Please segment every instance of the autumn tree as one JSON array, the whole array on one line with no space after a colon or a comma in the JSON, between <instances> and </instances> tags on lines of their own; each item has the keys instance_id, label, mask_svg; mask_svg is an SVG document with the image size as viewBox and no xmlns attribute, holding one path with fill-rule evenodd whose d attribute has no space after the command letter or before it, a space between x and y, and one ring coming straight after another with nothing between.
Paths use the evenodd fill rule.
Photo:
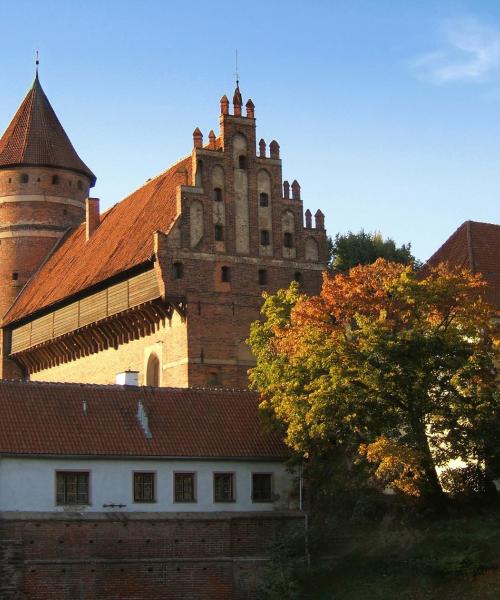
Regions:
<instances>
[{"instance_id":1,"label":"autumn tree","mask_svg":"<svg viewBox=\"0 0 500 600\"><path fill-rule=\"evenodd\" d=\"M441 266L429 270L425 276L416 274L411 267L378 259L374 264L356 267L344 274L325 275L321 294L313 298L300 295L296 284L265 299L262 311L264 321L252 324L249 342L258 364L250 372L251 386L262 393L263 406L283 428L286 441L296 452L310 459L326 455L334 449L344 449L354 462L360 460L370 467L372 476L383 486L389 485L403 493L440 501L444 495L435 469L453 458L483 462L488 449L498 444L500 437L500 414L494 364L493 330L490 307L483 299L484 281L465 271L453 271Z\"/></svg>"},{"instance_id":2,"label":"autumn tree","mask_svg":"<svg viewBox=\"0 0 500 600\"><path fill-rule=\"evenodd\" d=\"M362 230L360 232L354 233L350 231L346 234L337 234L334 240L331 240L330 253L332 270L347 272L351 268L358 265L370 264L380 258L404 264L414 264L416 261L411 252L411 244L404 244L398 247L392 238L388 238L384 239L379 231L373 233Z\"/></svg>"}]
</instances>

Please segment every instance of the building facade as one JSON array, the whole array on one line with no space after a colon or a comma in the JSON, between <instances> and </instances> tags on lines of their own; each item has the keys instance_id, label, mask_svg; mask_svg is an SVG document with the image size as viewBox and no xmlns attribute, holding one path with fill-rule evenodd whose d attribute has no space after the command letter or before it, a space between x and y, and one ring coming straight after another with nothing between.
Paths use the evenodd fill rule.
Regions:
<instances>
[{"instance_id":1,"label":"building facade","mask_svg":"<svg viewBox=\"0 0 500 600\"><path fill-rule=\"evenodd\" d=\"M206 144L198 127L193 134L193 146L190 154L101 215L98 199L86 197L96 178L78 157L44 94L38 77L0 143L0 258L1 270L0 309L3 313L1 377L113 384L116 373L129 369L140 371L140 384L185 387L194 386L244 388L253 359L246 343L251 322L258 318L263 292L274 292L296 280L306 293L318 293L327 259L327 240L322 211L304 213L300 185L283 181L279 144L256 139L255 107L250 99L244 107L239 87L234 91L232 115L226 95L220 100L219 135L210 130Z\"/></svg>"}]
</instances>

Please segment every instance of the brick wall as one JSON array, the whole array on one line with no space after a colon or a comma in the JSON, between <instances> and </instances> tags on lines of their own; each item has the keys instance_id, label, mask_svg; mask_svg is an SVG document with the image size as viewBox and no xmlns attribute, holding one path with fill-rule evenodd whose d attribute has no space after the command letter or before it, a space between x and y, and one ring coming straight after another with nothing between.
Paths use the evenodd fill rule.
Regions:
<instances>
[{"instance_id":1,"label":"brick wall","mask_svg":"<svg viewBox=\"0 0 500 600\"><path fill-rule=\"evenodd\" d=\"M269 543L287 529L303 527L302 515L269 514L257 516L248 513L230 516L222 514L210 518L199 515L192 517L156 515L145 518L138 516L128 518L115 513L93 517L63 516L59 517L27 518L9 516L0 520L0 572L3 576L0 591L4 600L22 598L44 600L250 600L258 598L258 582L269 554Z\"/></svg>"}]
</instances>

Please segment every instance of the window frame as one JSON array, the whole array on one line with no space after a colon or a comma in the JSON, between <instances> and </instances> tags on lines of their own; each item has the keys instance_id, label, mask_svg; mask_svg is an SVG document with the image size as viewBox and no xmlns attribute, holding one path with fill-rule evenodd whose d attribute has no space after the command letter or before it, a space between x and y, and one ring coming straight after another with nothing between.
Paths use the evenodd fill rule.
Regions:
<instances>
[{"instance_id":1,"label":"window frame","mask_svg":"<svg viewBox=\"0 0 500 600\"><path fill-rule=\"evenodd\" d=\"M269 206L269 194L266 192L260 192L259 195L259 207L266 208L270 207Z\"/></svg>"},{"instance_id":2,"label":"window frame","mask_svg":"<svg viewBox=\"0 0 500 600\"><path fill-rule=\"evenodd\" d=\"M142 504L149 504L157 502L157 471L147 470L134 470L132 473L132 491L133 503ZM153 479L152 492L152 499L140 500L136 498L136 491L135 478L140 475L151 475Z\"/></svg>"},{"instance_id":3,"label":"window frame","mask_svg":"<svg viewBox=\"0 0 500 600\"><path fill-rule=\"evenodd\" d=\"M190 504L197 503L197 476L196 472L192 471L173 471L173 503L178 504ZM179 475L188 475L192 476L193 498L189 500L176 500L176 477Z\"/></svg>"},{"instance_id":4,"label":"window frame","mask_svg":"<svg viewBox=\"0 0 500 600\"><path fill-rule=\"evenodd\" d=\"M222 266L221 269L221 282L224 283L230 283L231 279L231 271L229 266Z\"/></svg>"},{"instance_id":5,"label":"window frame","mask_svg":"<svg viewBox=\"0 0 500 600\"><path fill-rule=\"evenodd\" d=\"M213 201L216 202L223 202L223 195L224 197L223 191L221 187L216 187L214 188L213 189Z\"/></svg>"},{"instance_id":6,"label":"window frame","mask_svg":"<svg viewBox=\"0 0 500 600\"><path fill-rule=\"evenodd\" d=\"M54 489L55 506L67 507L78 506L92 506L91 483L91 471L88 469L55 469L54 474L54 481L55 491ZM58 475L80 475L85 473L87 476L87 501L82 503L76 503L58 502Z\"/></svg>"},{"instance_id":7,"label":"window frame","mask_svg":"<svg viewBox=\"0 0 500 600\"><path fill-rule=\"evenodd\" d=\"M213 496L213 503L221 503L225 504L230 503L234 503L237 501L236 490L236 472L232 471L214 471L212 476ZM217 499L216 494L216 487L215 480L217 476L229 476L231 479L231 499Z\"/></svg>"},{"instance_id":8,"label":"window frame","mask_svg":"<svg viewBox=\"0 0 500 600\"><path fill-rule=\"evenodd\" d=\"M266 471L266 472L257 471L256 473L255 471L251 473L251 497L252 503L273 503L274 489L274 473ZM256 499L254 492L254 476L268 476L270 479L270 494L269 499Z\"/></svg>"},{"instance_id":9,"label":"window frame","mask_svg":"<svg viewBox=\"0 0 500 600\"><path fill-rule=\"evenodd\" d=\"M248 167L247 156L244 154L240 154L238 157L238 169L242 170L247 171Z\"/></svg>"},{"instance_id":10,"label":"window frame","mask_svg":"<svg viewBox=\"0 0 500 600\"><path fill-rule=\"evenodd\" d=\"M268 284L268 273L267 269L263 268L262 268L258 270L258 282L260 286L264 286Z\"/></svg>"}]
</instances>

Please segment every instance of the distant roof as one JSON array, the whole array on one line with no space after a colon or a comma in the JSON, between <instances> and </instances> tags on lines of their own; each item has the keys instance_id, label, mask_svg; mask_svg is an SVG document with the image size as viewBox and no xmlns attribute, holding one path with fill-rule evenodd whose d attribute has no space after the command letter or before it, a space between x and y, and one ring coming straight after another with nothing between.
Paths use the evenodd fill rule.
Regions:
<instances>
[{"instance_id":1,"label":"distant roof","mask_svg":"<svg viewBox=\"0 0 500 600\"><path fill-rule=\"evenodd\" d=\"M263 459L280 460L287 457L288 451L276 433L265 432L258 409L259 399L257 394L244 391L134 387L6 381L0 381L0 455L45 455L149 457ZM143 403L152 437L146 437L137 417L139 401Z\"/></svg>"},{"instance_id":2,"label":"distant roof","mask_svg":"<svg viewBox=\"0 0 500 600\"><path fill-rule=\"evenodd\" d=\"M89 178L94 186L97 178L79 157L56 115L49 101L42 88L37 74L33 84L0 141L0 167L15 166L46 166L63 168L82 173Z\"/></svg>"},{"instance_id":3,"label":"distant roof","mask_svg":"<svg viewBox=\"0 0 500 600\"><path fill-rule=\"evenodd\" d=\"M52 305L103 281L148 261L154 253L154 231L167 232L177 216L176 191L178 185L185 184L191 171L191 156L180 161L101 215L101 222L87 242L84 223L68 233L38 271L34 274L4 318L3 324L7 324Z\"/></svg>"},{"instance_id":4,"label":"distant roof","mask_svg":"<svg viewBox=\"0 0 500 600\"><path fill-rule=\"evenodd\" d=\"M429 259L427 263L433 266L443 262L453 266L469 268L472 273L476 274L480 273L489 285L485 294L488 301L500 310L500 225L480 222L465 221Z\"/></svg>"}]
</instances>

